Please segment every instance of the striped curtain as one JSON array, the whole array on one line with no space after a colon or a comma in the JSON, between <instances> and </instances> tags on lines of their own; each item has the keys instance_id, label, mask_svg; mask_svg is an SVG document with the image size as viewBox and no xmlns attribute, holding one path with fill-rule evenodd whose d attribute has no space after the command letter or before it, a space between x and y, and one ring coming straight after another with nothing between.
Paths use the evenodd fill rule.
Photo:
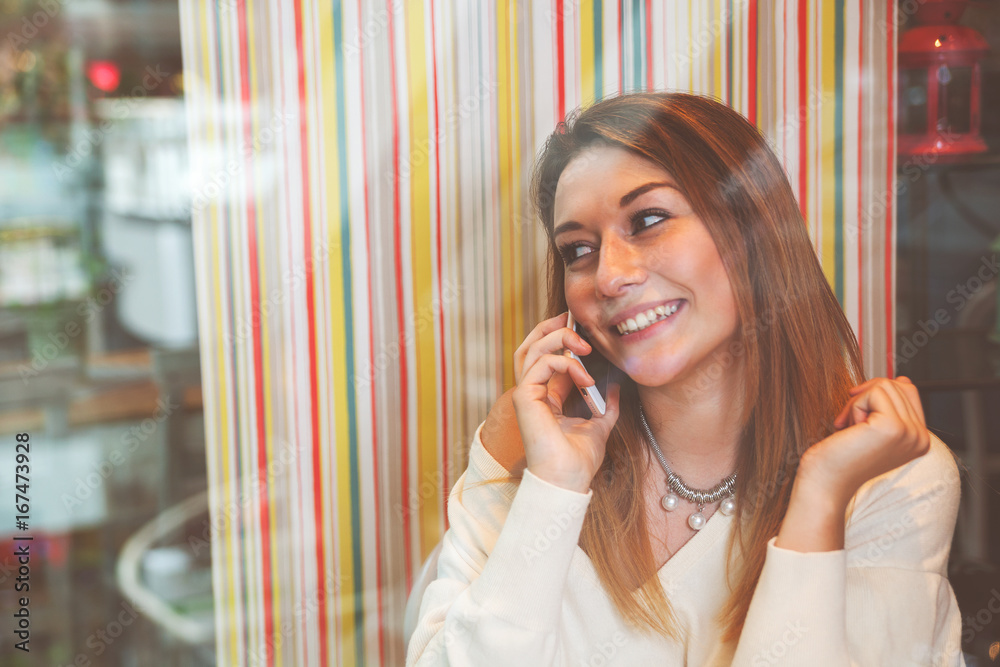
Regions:
<instances>
[{"instance_id":1,"label":"striped curtain","mask_svg":"<svg viewBox=\"0 0 1000 667\"><path fill-rule=\"evenodd\" d=\"M497 396L513 383L512 353L542 315L544 237L525 200L531 159L564 113L603 96L641 89L677 89L712 94L738 109L764 130L788 170L824 268L861 340L869 373L891 373L894 285L894 4L863 0L512 0L505 2L454 0L181 0L191 155L200 337L209 461L218 664L228 665L398 665L403 663L402 615L411 580L446 528L446 494L464 468L470 438Z\"/></svg>"}]
</instances>

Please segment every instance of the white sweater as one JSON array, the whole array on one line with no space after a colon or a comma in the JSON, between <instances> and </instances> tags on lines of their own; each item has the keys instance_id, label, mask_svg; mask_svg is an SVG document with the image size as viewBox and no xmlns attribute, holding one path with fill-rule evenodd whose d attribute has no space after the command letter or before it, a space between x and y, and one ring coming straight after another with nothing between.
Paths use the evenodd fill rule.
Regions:
<instances>
[{"instance_id":1,"label":"white sweater","mask_svg":"<svg viewBox=\"0 0 1000 667\"><path fill-rule=\"evenodd\" d=\"M419 622L408 648L407 665L445 665L478 667L567 666L724 665L893 666L964 665L960 649L961 617L945 572L960 498L959 472L949 449L933 435L929 453L867 483L857 492L847 522L844 551L799 553L768 544L765 564L738 642L720 643L721 631L714 619L727 597L725 562L734 519L717 512L657 573L680 624L680 643L635 631L617 613L586 554L577 546L584 515L592 496L553 486L525 470L521 483L475 484L508 475L480 443L481 424L474 435L468 468L453 488L448 505L450 527L443 539L436 580L429 585L422 600Z\"/></svg>"}]
</instances>

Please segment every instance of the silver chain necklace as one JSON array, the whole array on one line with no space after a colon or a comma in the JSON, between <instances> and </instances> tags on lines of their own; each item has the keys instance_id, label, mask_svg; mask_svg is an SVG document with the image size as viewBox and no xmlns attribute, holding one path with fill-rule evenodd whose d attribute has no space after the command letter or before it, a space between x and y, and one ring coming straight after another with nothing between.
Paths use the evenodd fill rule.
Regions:
<instances>
[{"instance_id":1,"label":"silver chain necklace","mask_svg":"<svg viewBox=\"0 0 1000 667\"><path fill-rule=\"evenodd\" d=\"M688 525L694 530L701 530L708 521L703 513L704 506L725 498L720 506L719 511L724 515L728 516L734 513L736 506L734 495L737 472L733 473L709 490L698 490L689 488L669 466L647 422L640 403L639 410L642 423L655 454L666 475L666 482L669 490L661 499L661 506L667 511L673 512L678 506L681 498L697 505L697 511L688 517Z\"/></svg>"}]
</instances>

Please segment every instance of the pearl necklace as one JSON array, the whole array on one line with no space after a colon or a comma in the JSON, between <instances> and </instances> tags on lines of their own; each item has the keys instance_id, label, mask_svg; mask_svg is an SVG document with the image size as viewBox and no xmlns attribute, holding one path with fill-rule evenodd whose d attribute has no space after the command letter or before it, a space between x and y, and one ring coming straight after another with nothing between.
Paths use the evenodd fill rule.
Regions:
<instances>
[{"instance_id":1,"label":"pearl necklace","mask_svg":"<svg viewBox=\"0 0 1000 667\"><path fill-rule=\"evenodd\" d=\"M728 516L734 513L736 507L734 494L737 472L733 473L710 490L698 490L689 488L669 466L647 422L640 403L639 410L642 423L655 454L666 475L666 482L669 490L661 499L661 506L667 511L674 511L678 506L681 498L698 505L698 509L688 517L688 525L695 531L701 530L708 521L703 513L704 506L725 498L720 506L719 511L724 515Z\"/></svg>"}]
</instances>

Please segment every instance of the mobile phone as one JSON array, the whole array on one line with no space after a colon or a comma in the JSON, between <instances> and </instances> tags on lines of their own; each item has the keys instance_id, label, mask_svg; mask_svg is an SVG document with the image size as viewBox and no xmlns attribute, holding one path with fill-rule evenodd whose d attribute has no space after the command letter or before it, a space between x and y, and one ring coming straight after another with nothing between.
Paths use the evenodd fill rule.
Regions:
<instances>
[{"instance_id":1,"label":"mobile phone","mask_svg":"<svg viewBox=\"0 0 1000 667\"><path fill-rule=\"evenodd\" d=\"M593 416L604 415L606 410L606 405L605 398L596 384L588 387L582 387L574 380L582 398ZM584 362L582 358L569 349L564 349L564 355L576 360L580 362L592 377L597 381L601 374L595 374ZM583 336L578 330L577 324L574 319L571 312L568 311L568 317L567 326L577 333ZM605 369L604 378L605 392L607 389L607 369Z\"/></svg>"}]
</instances>

